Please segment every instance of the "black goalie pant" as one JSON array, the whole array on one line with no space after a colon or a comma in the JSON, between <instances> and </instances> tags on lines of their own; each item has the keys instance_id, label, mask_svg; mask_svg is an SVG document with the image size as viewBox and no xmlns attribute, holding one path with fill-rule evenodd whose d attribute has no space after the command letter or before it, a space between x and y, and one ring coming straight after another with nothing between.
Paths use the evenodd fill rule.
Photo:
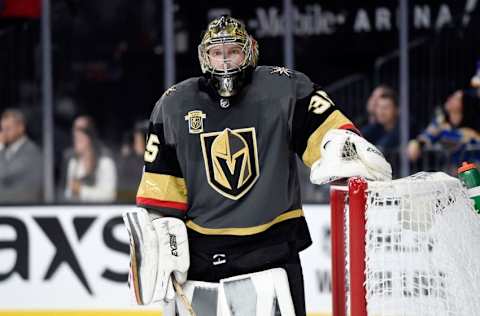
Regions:
<instances>
[{"instance_id":1,"label":"black goalie pant","mask_svg":"<svg viewBox=\"0 0 480 316\"><path fill-rule=\"evenodd\" d=\"M188 279L192 280L210 282L217 282L221 279L243 274L252 273L274 268L283 268L287 272L292 298L294 305L296 316L306 316L303 275L299 257L297 250L290 246L287 242L274 245L252 245L250 242L248 246L238 246L221 251L209 249L195 249L196 242L191 239L190 246L190 258L191 262L188 274ZM206 248L204 244L198 248Z\"/></svg>"}]
</instances>

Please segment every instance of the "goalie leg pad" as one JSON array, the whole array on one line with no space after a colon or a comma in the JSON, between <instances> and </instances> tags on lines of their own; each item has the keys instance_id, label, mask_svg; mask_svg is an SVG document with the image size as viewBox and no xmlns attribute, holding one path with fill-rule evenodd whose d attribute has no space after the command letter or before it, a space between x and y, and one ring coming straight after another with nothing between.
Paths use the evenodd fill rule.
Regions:
<instances>
[{"instance_id":1,"label":"goalie leg pad","mask_svg":"<svg viewBox=\"0 0 480 316\"><path fill-rule=\"evenodd\" d=\"M143 209L138 208L131 211L128 211L123 214L123 219L127 229L130 241L130 259L129 284L131 293L137 304L142 305L149 304L152 300L155 289L155 284L158 265L158 240L153 226L147 211Z\"/></svg>"},{"instance_id":2,"label":"goalie leg pad","mask_svg":"<svg viewBox=\"0 0 480 316\"><path fill-rule=\"evenodd\" d=\"M130 262L129 282L131 293L138 305L146 305L156 301L175 301L175 292L173 286L173 276L179 284L185 283L189 264L189 256L188 239L185 225L180 219L169 217L163 217L152 220L147 211L141 208L123 213L123 217L130 239Z\"/></svg>"},{"instance_id":3,"label":"goalie leg pad","mask_svg":"<svg viewBox=\"0 0 480 316\"><path fill-rule=\"evenodd\" d=\"M287 274L284 269L276 268L259 272L237 276L221 280L218 292L218 305L217 316L224 316L243 315L250 316L276 315L289 316L295 316L294 307L290 291Z\"/></svg>"},{"instance_id":4,"label":"goalie leg pad","mask_svg":"<svg viewBox=\"0 0 480 316\"><path fill-rule=\"evenodd\" d=\"M195 281L188 281L184 283L183 288L184 293L190 303L197 316L232 316L236 315L249 316L282 315L280 316L295 316L294 307L290 291L288 279L287 275L284 269L276 268L255 273L241 275L223 279L218 283ZM191 316L185 303L177 292L176 305L176 310L179 316Z\"/></svg>"},{"instance_id":5,"label":"goalie leg pad","mask_svg":"<svg viewBox=\"0 0 480 316\"><path fill-rule=\"evenodd\" d=\"M195 312L196 316L214 316L217 312L217 307L218 289L219 283L215 283L198 281L187 281L183 286L183 291ZM179 316L191 316L191 315L181 298L177 292L176 303L176 309Z\"/></svg>"}]
</instances>

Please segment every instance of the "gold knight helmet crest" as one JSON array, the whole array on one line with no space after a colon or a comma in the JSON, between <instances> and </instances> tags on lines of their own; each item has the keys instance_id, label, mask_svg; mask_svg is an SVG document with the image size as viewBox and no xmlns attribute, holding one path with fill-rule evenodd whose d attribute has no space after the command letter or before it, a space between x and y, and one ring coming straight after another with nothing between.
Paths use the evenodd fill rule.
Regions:
<instances>
[{"instance_id":1,"label":"gold knight helmet crest","mask_svg":"<svg viewBox=\"0 0 480 316\"><path fill-rule=\"evenodd\" d=\"M255 129L251 128L238 129L232 130L228 128L220 132L207 133L201 134L201 141L207 177L210 186L223 196L235 200L239 199L244 195L252 188L259 176L259 168Z\"/></svg>"}]
</instances>

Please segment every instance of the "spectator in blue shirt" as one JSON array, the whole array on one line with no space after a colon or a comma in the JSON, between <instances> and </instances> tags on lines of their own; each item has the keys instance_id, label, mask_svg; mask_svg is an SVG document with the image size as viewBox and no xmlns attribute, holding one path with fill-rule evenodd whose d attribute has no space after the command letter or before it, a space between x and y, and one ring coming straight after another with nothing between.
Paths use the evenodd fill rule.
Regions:
<instances>
[{"instance_id":1,"label":"spectator in blue shirt","mask_svg":"<svg viewBox=\"0 0 480 316\"><path fill-rule=\"evenodd\" d=\"M415 161L421 156L422 151L422 147L436 144L440 144L449 154L451 163L458 164L463 160L479 160L480 157L468 156L472 153L467 151L470 146L480 146L480 120L479 116L480 110L479 99L459 89L448 97L443 109L437 113L433 120L423 132L415 139L410 141L407 150L410 160Z\"/></svg>"}]
</instances>

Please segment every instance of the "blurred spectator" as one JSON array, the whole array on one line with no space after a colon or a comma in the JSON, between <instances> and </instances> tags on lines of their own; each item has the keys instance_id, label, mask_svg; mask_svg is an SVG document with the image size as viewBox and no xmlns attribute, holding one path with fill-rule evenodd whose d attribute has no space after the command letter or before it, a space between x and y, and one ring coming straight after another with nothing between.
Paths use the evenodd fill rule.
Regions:
<instances>
[{"instance_id":1,"label":"blurred spectator","mask_svg":"<svg viewBox=\"0 0 480 316\"><path fill-rule=\"evenodd\" d=\"M476 72L473 77L472 77L470 82L471 86L474 90L474 92L473 94L480 98L480 60L478 61L477 62L477 67Z\"/></svg>"},{"instance_id":2,"label":"blurred spectator","mask_svg":"<svg viewBox=\"0 0 480 316\"><path fill-rule=\"evenodd\" d=\"M42 183L43 179L41 151L33 141L29 139L26 133L26 123L25 116L19 110L11 109L6 109L1 116L0 129L0 203L37 203L42 201Z\"/></svg>"},{"instance_id":3,"label":"blurred spectator","mask_svg":"<svg viewBox=\"0 0 480 316\"><path fill-rule=\"evenodd\" d=\"M424 131L415 139L410 141L408 145L407 153L411 161L416 161L421 155L422 151L422 147L434 144L440 144L443 150L448 151L450 158L450 163L458 164L463 160L478 160L480 157L474 156L469 156L468 148L472 146L476 146L480 145L480 122L479 118L480 108L480 99L462 91L458 90L448 97L444 106L443 111L438 111L434 119Z\"/></svg>"},{"instance_id":4,"label":"blurred spectator","mask_svg":"<svg viewBox=\"0 0 480 316\"><path fill-rule=\"evenodd\" d=\"M365 138L378 147L383 150L396 149L399 144L399 140L398 109L398 105L396 92L393 89L383 85L376 88L378 95L374 97L373 116L375 117L371 123L361 129L362 134ZM376 92L373 92L371 99Z\"/></svg>"},{"instance_id":5,"label":"blurred spectator","mask_svg":"<svg viewBox=\"0 0 480 316\"><path fill-rule=\"evenodd\" d=\"M117 201L124 203L135 203L135 199L139 183L141 179L144 162L145 144L146 134L148 130L148 121L138 121L135 125L133 132L126 135L121 148L120 157L118 163L119 179Z\"/></svg>"},{"instance_id":6,"label":"blurred spectator","mask_svg":"<svg viewBox=\"0 0 480 316\"><path fill-rule=\"evenodd\" d=\"M72 145L71 147L66 148L63 152L62 156L62 160L60 170L60 187L62 191L63 196L67 183L66 184L67 177L67 168L69 163L75 156L75 151ZM73 126L70 130L70 138L73 142L74 137L73 136L73 132L77 129L89 129L97 131L93 118L87 115L81 115L74 118ZM103 148L102 146L102 150L106 150Z\"/></svg>"},{"instance_id":7,"label":"blurred spectator","mask_svg":"<svg viewBox=\"0 0 480 316\"><path fill-rule=\"evenodd\" d=\"M375 143L375 145L381 149L386 150L396 149L399 145L400 141L400 135L398 115L399 115L397 99L396 95L392 90L392 93L385 93L378 99L377 104L376 111L375 111L378 124L382 126L382 133Z\"/></svg>"},{"instance_id":8,"label":"blurred spectator","mask_svg":"<svg viewBox=\"0 0 480 316\"><path fill-rule=\"evenodd\" d=\"M100 141L98 137L91 117L85 116L80 116L74 121L73 132L73 150L66 153L70 156L67 165L65 196L66 200L70 201L93 202L113 202L116 196L117 180L116 168L114 161Z\"/></svg>"},{"instance_id":9,"label":"blurred spectator","mask_svg":"<svg viewBox=\"0 0 480 316\"><path fill-rule=\"evenodd\" d=\"M367 125L376 123L376 114L375 114L378 101L381 95L385 93L386 92L393 91L393 89L388 86L384 84L380 84L382 85L377 86L372 92L367 101L366 108L366 115L357 122L357 126L365 126Z\"/></svg>"}]
</instances>

